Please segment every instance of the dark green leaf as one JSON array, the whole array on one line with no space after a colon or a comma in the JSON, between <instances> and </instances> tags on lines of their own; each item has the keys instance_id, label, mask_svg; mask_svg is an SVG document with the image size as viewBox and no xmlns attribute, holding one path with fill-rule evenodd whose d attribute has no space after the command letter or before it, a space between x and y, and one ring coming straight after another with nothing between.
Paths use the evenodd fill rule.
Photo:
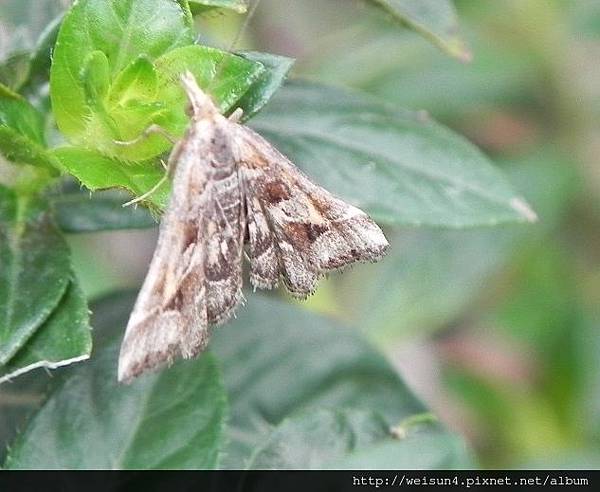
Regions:
<instances>
[{"instance_id":1,"label":"dark green leaf","mask_svg":"<svg viewBox=\"0 0 600 492\"><path fill-rule=\"evenodd\" d=\"M399 21L407 25L427 38L449 54L463 61L470 61L471 54L468 48L459 35L458 23L455 8L450 0L371 0L389 13Z\"/></svg>"},{"instance_id":2,"label":"dark green leaf","mask_svg":"<svg viewBox=\"0 0 600 492\"><path fill-rule=\"evenodd\" d=\"M412 433L401 439L389 439L378 443L366 449L360 449L338 461L333 462L329 467L335 469L370 469L374 470L389 469L443 470L458 469L475 469L475 463L471 452L467 447L464 440L457 435L434 428L427 429Z\"/></svg>"},{"instance_id":3,"label":"dark green leaf","mask_svg":"<svg viewBox=\"0 0 600 492\"><path fill-rule=\"evenodd\" d=\"M0 62L0 83L16 92L27 79L29 75L30 65L30 53L26 51L11 54L7 59Z\"/></svg>"},{"instance_id":4,"label":"dark green leaf","mask_svg":"<svg viewBox=\"0 0 600 492\"><path fill-rule=\"evenodd\" d=\"M257 454L263 456L265 443L276 444L278 435L287 440L281 430L292 424L294 442L311 443L310 450L302 446L291 456L316 463L315 453L321 452L332 462L353 458L347 451L359 452L387 442L389 426L414 420L414 415L423 413L424 408L402 383L380 354L370 348L354 333L336 324L292 306L255 296L236 321L216 332L212 345L221 357L227 389L233 404L229 434L230 444L223 452L226 466L239 468L247 465L253 448L262 448ZM93 362L78 370L50 400L11 449L8 467L108 467L115 464L111 457L121 451L122 434L141 404L137 401L120 405L113 401L123 398L123 386L104 390L115 378L117 343L133 302L133 296L113 296L94 307L96 348L108 345L108 350L101 349ZM180 401L185 397L192 409L204 406L206 389L181 395L182 388L209 383L213 375L198 374L204 355L197 361L180 363L158 375L143 379L133 385L168 378L162 388L164 400ZM182 439L179 428L196 429L202 425L181 423L164 428L172 417L159 414L151 425L144 425L149 441L157 434L173 439ZM303 441L296 424L298 412L318 417L315 423L325 436L332 436L332 450L311 444L316 434L300 419ZM448 464L460 461L464 448L457 445L455 450L427 451L435 456L446 455ZM162 467L144 454L132 467ZM95 442L95 449L81 452L83 442ZM319 408L350 407L344 411L322 412ZM357 468L370 467L369 454ZM69 431L74 428L83 429L79 438ZM326 357L314 347L328 347ZM178 468L188 465L171 462L167 466ZM35 450L53 450L42 457ZM340 426L332 428L330 414ZM160 399L158 387L151 398ZM145 447L154 450L153 443L144 442ZM94 418L90 418L90 406L95 409ZM407 423L407 437L412 434ZM419 463L418 457L409 463ZM100 430L100 416L104 416Z\"/></svg>"},{"instance_id":5,"label":"dark green leaf","mask_svg":"<svg viewBox=\"0 0 600 492\"><path fill-rule=\"evenodd\" d=\"M523 199L516 194L501 173L470 143L420 113L410 113L363 96L308 83L293 83L280 90L265 110L251 124L321 185L371 213L374 218L382 223L463 227L535 220L535 215Z\"/></svg>"},{"instance_id":6,"label":"dark green leaf","mask_svg":"<svg viewBox=\"0 0 600 492\"><path fill-rule=\"evenodd\" d=\"M293 65L295 60L287 57L258 52L243 52L239 54L248 59L259 63L265 67L265 71L252 85L239 101L237 101L236 106L244 109L243 120L245 121L251 118L263 108L283 83Z\"/></svg>"},{"instance_id":7,"label":"dark green leaf","mask_svg":"<svg viewBox=\"0 0 600 492\"><path fill-rule=\"evenodd\" d=\"M366 410L375 410L385 417L390 426L408 416L425 410L381 355L352 331L326 318L320 317L294 306L253 295L234 322L216 331L211 345L221 361L226 386L230 396L231 414L229 421L229 438L231 442L225 452L225 466L229 468L244 468L253 448L263 443L271 428L295 412L323 407L350 407Z\"/></svg>"},{"instance_id":8,"label":"dark green leaf","mask_svg":"<svg viewBox=\"0 0 600 492\"><path fill-rule=\"evenodd\" d=\"M389 425L378 413L353 410L318 410L300 414L284 420L269 436L265 444L261 445L254 454L249 464L250 469L440 469L456 469L473 467L473 463L463 440L431 424L419 429L397 429L402 435L393 435Z\"/></svg>"},{"instance_id":9,"label":"dark green leaf","mask_svg":"<svg viewBox=\"0 0 600 492\"><path fill-rule=\"evenodd\" d=\"M106 191L98 191L92 194L87 190L75 190L59 192L51 197L51 202L58 226L65 232L72 233L79 233L112 230L150 228L156 226L157 222L151 215L145 207L137 207L133 206L123 207L124 203L131 199L130 195L116 190Z\"/></svg>"},{"instance_id":10,"label":"dark green leaf","mask_svg":"<svg viewBox=\"0 0 600 492\"><path fill-rule=\"evenodd\" d=\"M0 384L0 404L2 408L0 415L0 463L4 462L9 445L26 425L29 418L41 405L47 392L49 383L57 381L44 372L33 371L21 376L16 384Z\"/></svg>"},{"instance_id":11,"label":"dark green leaf","mask_svg":"<svg viewBox=\"0 0 600 492\"><path fill-rule=\"evenodd\" d=\"M44 128L44 120L42 114L24 99L6 87L0 85L0 153L8 160L15 163L42 166L48 169L54 169L56 164L45 149Z\"/></svg>"},{"instance_id":12,"label":"dark green leaf","mask_svg":"<svg viewBox=\"0 0 600 492\"><path fill-rule=\"evenodd\" d=\"M494 272L498 271L510 250L511 242L503 230L495 229L460 231L404 231L389 238L393 246L389 255L381 265L373 265L359 291L342 277L341 281L352 298L342 299L343 304L347 306L349 319L357 315L356 325L373 340L383 345L397 339L405 337L425 336L432 331L445 327L447 323L455 319L485 290L486 283Z\"/></svg>"},{"instance_id":13,"label":"dark green leaf","mask_svg":"<svg viewBox=\"0 0 600 492\"><path fill-rule=\"evenodd\" d=\"M5 465L9 469L45 468L50 469L142 469L187 468L210 469L217 465L225 417L226 399L214 358L209 354L204 354L197 360L179 364L158 374L146 376L129 385L119 385L116 380L117 359L121 337L118 332L102 344L102 349L94 353L93 361L79 368L51 396L11 447ZM98 320L99 330L116 327L109 325L112 315L109 308L104 321Z\"/></svg>"},{"instance_id":14,"label":"dark green leaf","mask_svg":"<svg viewBox=\"0 0 600 492\"><path fill-rule=\"evenodd\" d=\"M322 53L307 76L329 84L355 87L373 94L391 104L396 104L405 108L430 111L434 116L453 121L464 121L477 112L492 105L512 103L518 104L524 100L531 100L531 94L537 90L536 72L531 70L533 59L527 52L516 52L503 44L484 41L481 36L488 34L483 26L480 33L470 35L478 45L477 55L469 65L459 64L441 53L432 53L430 47L416 38L407 38L406 34L381 23L368 23L358 32L342 33L333 40L334 48ZM372 53L385 53L385 57L374 57Z\"/></svg>"},{"instance_id":15,"label":"dark green leaf","mask_svg":"<svg viewBox=\"0 0 600 492\"><path fill-rule=\"evenodd\" d=\"M43 116L21 96L0 85L0 127L5 127L26 138L38 146L45 146Z\"/></svg>"},{"instance_id":16,"label":"dark green leaf","mask_svg":"<svg viewBox=\"0 0 600 492\"><path fill-rule=\"evenodd\" d=\"M0 383L37 368L53 369L89 358L91 350L91 337L88 307L84 294L76 283L72 281L60 303L46 321L20 350L4 366L0 366Z\"/></svg>"},{"instance_id":17,"label":"dark green leaf","mask_svg":"<svg viewBox=\"0 0 600 492\"><path fill-rule=\"evenodd\" d=\"M65 292L70 280L70 264L68 248L61 233L57 229L51 217L46 203L39 198L28 196L17 196L13 191L0 186L0 266L0 347L0 364L6 364L27 343L55 309Z\"/></svg>"},{"instance_id":18,"label":"dark green leaf","mask_svg":"<svg viewBox=\"0 0 600 492\"><path fill-rule=\"evenodd\" d=\"M554 227L577 190L572 164L545 150L504 165L509 178L538 210L542 219L533 229L522 225L515 225L489 229L466 231L403 231L390 238L391 250L384 262L364 269L365 276L360 283L360 289L346 278L341 278L336 293L342 312L371 338L382 344L388 344L394 339L413 336L423 336L428 332L445 327L459 316L482 296L489 295L493 278L516 252L522 251L527 245L538 242ZM540 314L549 310L533 310Z\"/></svg>"},{"instance_id":19,"label":"dark green leaf","mask_svg":"<svg viewBox=\"0 0 600 492\"><path fill-rule=\"evenodd\" d=\"M137 195L142 194L156 185L164 175L165 170L158 165L150 163L142 163L128 164L121 161L104 156L92 150L76 147L62 147L53 150L53 154L67 171L77 178L90 190L100 190L115 187L121 187ZM167 180L155 193L148 197L148 201L160 208L165 207L170 187Z\"/></svg>"},{"instance_id":20,"label":"dark green leaf","mask_svg":"<svg viewBox=\"0 0 600 492\"><path fill-rule=\"evenodd\" d=\"M82 366L75 365L58 368L51 374L43 372L30 372L20 377L17 384L6 384L0 385L0 403L2 407L0 414L0 462L4 462L10 444L19 433L23 431L33 415L62 383L70 375L76 374ZM124 325L131 310L133 300L131 296L124 296L118 292L91 305L92 315L91 324L94 328L93 333L95 352L101 349L114 336L122 335Z\"/></svg>"},{"instance_id":21,"label":"dark green leaf","mask_svg":"<svg viewBox=\"0 0 600 492\"><path fill-rule=\"evenodd\" d=\"M370 446L380 441L391 440L390 427L378 413L359 410L316 410L286 419L273 431L264 444L259 447L253 455L247 467L251 469L321 469L353 452Z\"/></svg>"},{"instance_id":22,"label":"dark green leaf","mask_svg":"<svg viewBox=\"0 0 600 492\"><path fill-rule=\"evenodd\" d=\"M45 172L51 172L57 166L46 149L40 146L7 126L0 124L0 153L8 160L14 163L21 164L28 164L32 166L43 166ZM13 183L2 179L2 183L12 187Z\"/></svg>"}]
</instances>

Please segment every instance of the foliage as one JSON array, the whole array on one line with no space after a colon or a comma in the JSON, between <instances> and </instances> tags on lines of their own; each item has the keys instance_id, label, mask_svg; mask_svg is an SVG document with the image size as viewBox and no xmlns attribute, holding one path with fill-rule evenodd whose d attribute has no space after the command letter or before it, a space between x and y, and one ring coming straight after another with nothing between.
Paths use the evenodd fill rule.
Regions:
<instances>
[{"instance_id":1,"label":"foliage","mask_svg":"<svg viewBox=\"0 0 600 492\"><path fill-rule=\"evenodd\" d=\"M463 442L435 424L406 425L406 438L397 439L390 432L390 425L406 422L425 411L423 407L376 351L345 327L278 301L256 299L231 326L240 335L232 339L224 330L217 333L211 351L192 361L180 362L168 370L141 378L128 387L116 383L116 366L122 331L134 299L131 294L119 293L96 303L92 322L97 333L93 362L61 376L62 380L11 446L5 466L12 469L37 468L232 468L253 468L343 466L343 460L354 460L356 451L362 453L360 460L375 461L382 445L406 458L397 465L432 467L440 464L457 468L471 466L472 462ZM307 430L321 434L322 448L309 445ZM327 361L313 347L331 346ZM290 442L305 443L304 447L290 446ZM337 450L326 444L339 441ZM90 441L99 444L89 450Z\"/></svg>"},{"instance_id":2,"label":"foliage","mask_svg":"<svg viewBox=\"0 0 600 492\"><path fill-rule=\"evenodd\" d=\"M27 412L6 412L0 419L7 468L373 468L463 468L476 465L463 439L440 422L411 423L430 413L384 360L385 347L407 338L441 332L452 344L452 330L478 302L492 307L469 314L484 325L501 325L507 336L536 346L544 364L563 361L543 377L547 386L515 403L516 395L503 393L496 382L481 381L467 368L444 361L445 389L472 403L487 427L502 418L501 405L519 405L523 415L501 421L525 433L529 421L523 416L538 400L556 411L556 435L574 432L574 407L586 378L573 361L582 353L581 340L564 326L588 326L580 307L559 301L575 295L570 283L554 287L571 273L555 269L563 253L538 254L540 245L558 229L578 178L557 149L545 148L494 162L463 136L432 118L430 112L480 142L490 154L499 152L488 140L495 129L460 126L479 101L515 102L536 87L526 69L533 60L550 71L548 60L538 53L503 53L490 42L469 67L428 48L423 39L408 38L401 26L415 31L450 56L467 62L471 51L460 35L453 3L380 0L364 2L369 13L353 40L338 38L343 49L319 53L312 65L300 63L297 72L320 82L288 79L292 58L253 51L231 53L196 42L196 27L210 21L215 8L243 14L249 7L243 0L118 0L79 0L64 14L52 20L31 50L18 50L0 66L0 331L0 381L15 379L15 385L0 387L0 399L35 394ZM120 292L90 304L94 316L88 320L88 301L80 286L86 274L75 267L66 234L152 228L171 193L168 183L147 198L144 208L121 207L122 203L153 188L165 174L160 162L170 150L171 142L157 135L136 140L151 123L179 137L188 123L178 76L185 69L191 70L226 115L241 106L245 120L323 186L371 214L389 233L393 248L387 261L326 282L306 308L254 293L236 321L215 331L209 353L122 387L115 382L116 356L134 296ZM486 289L516 255L518 272L527 286L493 304ZM503 444L496 450L501 461L520 443L517 430L493 437ZM56 369L88 358L92 360L57 370L51 383L38 372L36 381L26 372L41 367ZM569 390L566 404L553 383L558 379ZM544 317L546 303L539 299L554 299L555 311ZM478 442L484 461L493 456ZM539 213L543 224L531 227ZM470 44L479 47L479 32ZM528 314L537 303L538 316Z\"/></svg>"}]
</instances>

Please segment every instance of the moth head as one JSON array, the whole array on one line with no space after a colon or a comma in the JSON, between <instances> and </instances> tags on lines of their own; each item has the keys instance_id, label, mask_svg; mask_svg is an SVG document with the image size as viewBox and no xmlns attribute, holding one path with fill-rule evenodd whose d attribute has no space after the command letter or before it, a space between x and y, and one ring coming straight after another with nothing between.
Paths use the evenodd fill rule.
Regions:
<instances>
[{"instance_id":1,"label":"moth head","mask_svg":"<svg viewBox=\"0 0 600 492\"><path fill-rule=\"evenodd\" d=\"M219 113L215 105L209 95L204 92L199 86L193 74L186 70L181 76L181 83L187 95L189 103L186 109L187 114L194 119L200 119L212 116Z\"/></svg>"}]
</instances>

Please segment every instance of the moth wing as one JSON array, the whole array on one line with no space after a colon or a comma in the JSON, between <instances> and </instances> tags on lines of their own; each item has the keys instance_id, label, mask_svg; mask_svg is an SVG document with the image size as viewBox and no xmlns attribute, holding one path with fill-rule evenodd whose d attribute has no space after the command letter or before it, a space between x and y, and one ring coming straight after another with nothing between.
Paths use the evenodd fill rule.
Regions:
<instances>
[{"instance_id":1,"label":"moth wing","mask_svg":"<svg viewBox=\"0 0 600 492\"><path fill-rule=\"evenodd\" d=\"M187 190L178 188L189 186L189 176L182 176L179 167L174 179L171 202L162 220L157 246L147 275L129 320L120 353L118 375L119 381L128 381L143 373L169 363L178 356L188 358L196 355L203 350L208 342L210 325L221 323L229 319L241 299L242 274L241 265L243 220L237 171L222 177L210 177L206 182L206 188L199 194L189 194Z\"/></svg>"},{"instance_id":2,"label":"moth wing","mask_svg":"<svg viewBox=\"0 0 600 492\"><path fill-rule=\"evenodd\" d=\"M205 278L203 266L205 251L203 243L197 240L204 227L202 216L197 220L181 220L167 210L162 220L157 246L145 279L128 322L119 357L118 377L119 381L128 381L143 373L170 362L179 355L192 355L202 350L207 338L206 329L208 324L207 319Z\"/></svg>"},{"instance_id":3,"label":"moth wing","mask_svg":"<svg viewBox=\"0 0 600 492\"><path fill-rule=\"evenodd\" d=\"M314 183L286 158L262 137L247 127L238 126L239 163L246 200L248 228L248 254L250 261L250 280L255 287L270 288L275 286L281 278L290 292L299 297L304 297L313 292L320 277L325 273L342 268L355 262L377 261L384 256L389 245L383 233L376 223L362 211L338 198Z\"/></svg>"}]
</instances>

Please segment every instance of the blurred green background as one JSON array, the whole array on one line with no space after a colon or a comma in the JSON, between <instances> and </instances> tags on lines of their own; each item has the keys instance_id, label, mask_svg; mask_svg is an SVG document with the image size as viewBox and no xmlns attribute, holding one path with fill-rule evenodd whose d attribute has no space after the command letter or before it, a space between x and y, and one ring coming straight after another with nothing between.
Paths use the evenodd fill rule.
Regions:
<instances>
[{"instance_id":1,"label":"blurred green background","mask_svg":"<svg viewBox=\"0 0 600 492\"><path fill-rule=\"evenodd\" d=\"M515 187L530 201L539 216L538 224L465 230L439 230L408 228L387 231L393 247L390 255L382 264L362 266L326 281L304 307L353 324L387 355L416 394L452 429L468 438L482 467L600 467L600 165L600 0L456 0L462 33L473 55L472 63L462 63L446 55L413 32L402 29L358 0L263 0L235 49L256 49L298 58L293 75L368 92L400 108L423 109L472 141L505 170ZM155 231L80 235L71 239L79 276L91 298L119 287L140 285L152 251ZM44 0L31 9L31 2L1 0L0 57L31 46L42 28L69 2ZM216 11L198 25L203 39L228 48L244 18Z\"/></svg>"}]
</instances>

